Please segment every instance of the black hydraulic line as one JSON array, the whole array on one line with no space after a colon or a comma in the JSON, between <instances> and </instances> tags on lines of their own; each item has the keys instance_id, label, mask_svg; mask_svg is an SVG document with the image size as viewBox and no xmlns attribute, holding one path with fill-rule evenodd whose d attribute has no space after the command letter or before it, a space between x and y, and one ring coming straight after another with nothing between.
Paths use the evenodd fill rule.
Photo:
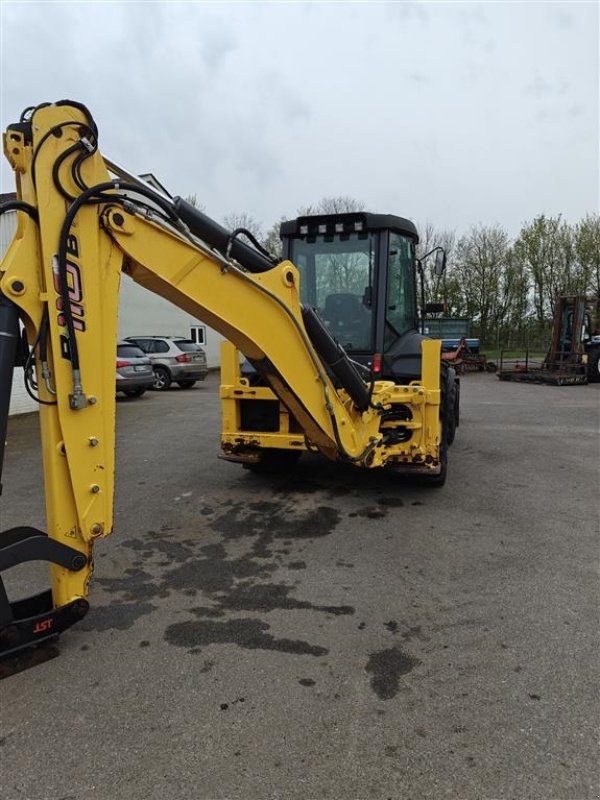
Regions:
<instances>
[{"instance_id":1,"label":"black hydraulic line","mask_svg":"<svg viewBox=\"0 0 600 800\"><path fill-rule=\"evenodd\" d=\"M310 306L302 305L302 312L303 320L308 336L319 355L331 370L351 397L357 409L362 412L369 408L370 398L369 392L362 378L344 350L333 338L320 318Z\"/></svg>"},{"instance_id":2,"label":"black hydraulic line","mask_svg":"<svg viewBox=\"0 0 600 800\"><path fill-rule=\"evenodd\" d=\"M92 136L94 139L94 130L83 123L79 123L73 120L69 120L56 125L47 131L37 145L33 154L32 161L30 169L34 186L36 185L36 172L35 168L38 155L41 150L43 144L53 135L58 137L62 135L62 128L77 126L80 131ZM94 141L92 155L97 149L97 143Z\"/></svg>"},{"instance_id":3,"label":"black hydraulic line","mask_svg":"<svg viewBox=\"0 0 600 800\"><path fill-rule=\"evenodd\" d=\"M39 333L40 361L45 362L47 361L47 350L49 326L49 317L48 306L45 305L41 321Z\"/></svg>"},{"instance_id":4,"label":"black hydraulic line","mask_svg":"<svg viewBox=\"0 0 600 800\"><path fill-rule=\"evenodd\" d=\"M5 445L12 383L18 345L20 340L19 329L19 307L4 295L0 293L0 495L2 491L1 479Z\"/></svg>"},{"instance_id":5,"label":"black hydraulic line","mask_svg":"<svg viewBox=\"0 0 600 800\"><path fill-rule=\"evenodd\" d=\"M88 108L83 104L77 101L65 99L66 100L60 100L55 102L54 105L58 107L69 106L76 108L84 114L95 138L97 139L98 133L98 128L92 115Z\"/></svg>"},{"instance_id":6,"label":"black hydraulic line","mask_svg":"<svg viewBox=\"0 0 600 800\"><path fill-rule=\"evenodd\" d=\"M232 233L227 230L202 212L180 197L175 197L173 203L178 216L188 227L193 234L220 252L225 256L229 245L231 256L250 272L257 273L268 271L276 265L277 261L241 241L237 238L232 239Z\"/></svg>"},{"instance_id":7,"label":"black hydraulic line","mask_svg":"<svg viewBox=\"0 0 600 800\"><path fill-rule=\"evenodd\" d=\"M80 141L73 145L62 152L60 156L54 162L52 170L52 176L55 187L64 198L70 201L74 200L75 196L67 192L61 184L59 174L60 168L64 162L68 157L82 148L83 146Z\"/></svg>"},{"instance_id":8,"label":"black hydraulic line","mask_svg":"<svg viewBox=\"0 0 600 800\"><path fill-rule=\"evenodd\" d=\"M134 192L147 197L159 206L166 214L171 222L176 224L178 220L171 203L155 193L150 188L146 189L140 186L116 179L92 186L76 198L69 207L60 232L58 254L58 270L60 281L60 292L69 340L69 355L73 371L79 371L79 363L77 343L68 294L67 269L67 247L70 230L76 215L80 208L86 204L113 203L125 202L128 198L117 195L106 195L105 191L125 190Z\"/></svg>"},{"instance_id":9,"label":"black hydraulic line","mask_svg":"<svg viewBox=\"0 0 600 800\"><path fill-rule=\"evenodd\" d=\"M36 106L27 106L22 112L20 116L20 123L26 122L31 116L34 111L36 110Z\"/></svg>"},{"instance_id":10,"label":"black hydraulic line","mask_svg":"<svg viewBox=\"0 0 600 800\"><path fill-rule=\"evenodd\" d=\"M254 248L264 255L267 259L272 259L271 254L263 247L249 230L243 227L238 227L230 233L225 255L228 259L231 253L231 249L236 239L241 235L245 236L252 244Z\"/></svg>"},{"instance_id":11,"label":"black hydraulic line","mask_svg":"<svg viewBox=\"0 0 600 800\"><path fill-rule=\"evenodd\" d=\"M9 211L22 211L30 216L34 221L38 222L38 213L35 207L23 201L17 200L10 201L0 204L0 215L1 215Z\"/></svg>"}]
</instances>

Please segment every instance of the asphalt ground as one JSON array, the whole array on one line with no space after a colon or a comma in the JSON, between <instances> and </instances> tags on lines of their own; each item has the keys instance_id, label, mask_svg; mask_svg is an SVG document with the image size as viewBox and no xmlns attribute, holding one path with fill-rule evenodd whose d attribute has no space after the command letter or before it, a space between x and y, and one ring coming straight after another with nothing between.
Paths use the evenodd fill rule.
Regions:
<instances>
[{"instance_id":1,"label":"asphalt ground","mask_svg":"<svg viewBox=\"0 0 600 800\"><path fill-rule=\"evenodd\" d=\"M385 474L340 467L307 455L293 474L264 478L217 459L219 431L218 384L214 377L194 389L119 401L115 534L98 545L89 616L61 637L58 657L0 683L0 798L93 800L394 798L514 798L589 800L598 796L599 649L598 644L598 433L600 386L551 387L504 383L487 374L463 379L462 423L450 455L450 474L444 490L426 490ZM31 416L10 420L1 528L22 524L44 525L37 419ZM8 575L11 593L29 593L35 583L32 571L19 566Z\"/></svg>"}]
</instances>

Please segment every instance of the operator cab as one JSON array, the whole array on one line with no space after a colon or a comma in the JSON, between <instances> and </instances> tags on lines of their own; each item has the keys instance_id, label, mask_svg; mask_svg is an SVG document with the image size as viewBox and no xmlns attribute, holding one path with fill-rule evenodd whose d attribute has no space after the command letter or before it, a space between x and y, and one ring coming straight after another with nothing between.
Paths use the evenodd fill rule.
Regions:
<instances>
[{"instance_id":1,"label":"operator cab","mask_svg":"<svg viewBox=\"0 0 600 800\"><path fill-rule=\"evenodd\" d=\"M292 261L298 267L301 277L300 288L302 304L315 309L330 333L353 360L369 368L378 379L403 380L419 379L421 372L420 342L424 338L418 331L416 269L415 247L418 242L417 230L411 221L396 216L359 212L342 214L303 217L281 223L280 234L283 245L283 257Z\"/></svg>"}]
</instances>

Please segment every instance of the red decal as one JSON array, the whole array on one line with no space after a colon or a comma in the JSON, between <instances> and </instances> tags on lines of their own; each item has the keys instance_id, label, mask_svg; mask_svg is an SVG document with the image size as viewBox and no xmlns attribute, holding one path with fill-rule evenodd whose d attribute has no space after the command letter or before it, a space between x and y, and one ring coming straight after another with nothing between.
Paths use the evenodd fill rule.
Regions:
<instances>
[{"instance_id":1,"label":"red decal","mask_svg":"<svg viewBox=\"0 0 600 800\"><path fill-rule=\"evenodd\" d=\"M83 305L83 291L80 268L77 264L70 261L66 261L67 283L67 290L74 329L82 332L86 330L86 326L83 319L85 313ZM60 327L66 327L66 320L64 314L59 312L64 311L64 303L61 294L61 279L58 270L57 260L55 259L53 265L53 282L55 290L59 296L56 300L55 305L58 312L57 318L57 322ZM75 237L70 237L71 243L69 251L72 255L78 256L78 246Z\"/></svg>"},{"instance_id":2,"label":"red decal","mask_svg":"<svg viewBox=\"0 0 600 800\"><path fill-rule=\"evenodd\" d=\"M33 629L33 634L38 634L43 633L49 631L52 627L54 622L53 618L50 618L37 622Z\"/></svg>"}]
</instances>

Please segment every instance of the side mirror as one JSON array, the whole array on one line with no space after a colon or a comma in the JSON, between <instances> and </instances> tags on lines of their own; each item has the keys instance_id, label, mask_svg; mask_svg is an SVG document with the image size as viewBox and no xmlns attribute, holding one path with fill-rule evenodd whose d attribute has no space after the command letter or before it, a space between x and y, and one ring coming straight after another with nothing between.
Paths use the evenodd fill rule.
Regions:
<instances>
[{"instance_id":1,"label":"side mirror","mask_svg":"<svg viewBox=\"0 0 600 800\"><path fill-rule=\"evenodd\" d=\"M426 303L424 310L426 314L430 314L443 313L445 310L445 305L442 303Z\"/></svg>"},{"instance_id":2,"label":"side mirror","mask_svg":"<svg viewBox=\"0 0 600 800\"><path fill-rule=\"evenodd\" d=\"M446 268L446 261L447 259L446 252L441 248L436 251L435 263L434 268L434 273L438 276L442 276Z\"/></svg>"}]
</instances>

